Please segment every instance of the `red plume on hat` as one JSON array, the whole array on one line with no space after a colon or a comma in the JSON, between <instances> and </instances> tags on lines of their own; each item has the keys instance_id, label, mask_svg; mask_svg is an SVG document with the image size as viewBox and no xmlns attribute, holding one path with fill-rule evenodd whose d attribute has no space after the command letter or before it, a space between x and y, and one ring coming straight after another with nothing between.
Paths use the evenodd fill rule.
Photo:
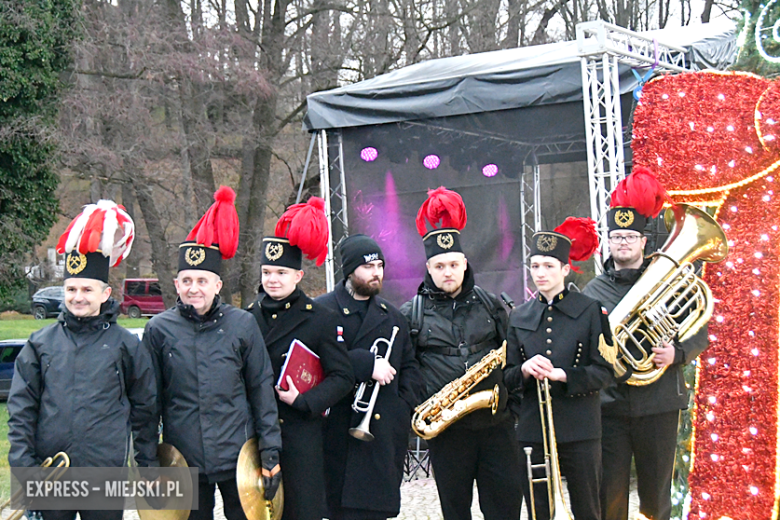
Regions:
<instances>
[{"instance_id":1,"label":"red plume on hat","mask_svg":"<svg viewBox=\"0 0 780 520\"><path fill-rule=\"evenodd\" d=\"M325 204L324 199L312 196L306 203L301 203L290 206L282 215L277 223L275 230L275 236L282 238L287 238L292 246L298 247L309 260L316 260L316 266L324 264L328 251L328 239L329 235L328 220L325 211Z\"/></svg>"},{"instance_id":2,"label":"red plume on hat","mask_svg":"<svg viewBox=\"0 0 780 520\"><path fill-rule=\"evenodd\" d=\"M467 222L467 217L465 205L460 195L453 191L449 190L442 186L434 190L429 190L427 200L423 203L418 212L416 219L417 229L421 237L427 235L426 220L435 230L440 222L439 228L453 228L460 231L464 228Z\"/></svg>"},{"instance_id":3,"label":"red plume on hat","mask_svg":"<svg viewBox=\"0 0 780 520\"><path fill-rule=\"evenodd\" d=\"M101 200L94 204L86 205L81 213L73 220L59 239L55 250L61 254L77 251L82 254L99 252L109 259L109 265L113 267L119 264L130 252L134 238L134 224L124 207L110 200ZM115 241L116 232L120 234L119 238Z\"/></svg>"},{"instance_id":4,"label":"red plume on hat","mask_svg":"<svg viewBox=\"0 0 780 520\"><path fill-rule=\"evenodd\" d=\"M563 223L554 229L555 232L562 234L568 237L572 241L569 257L569 261L584 261L590 258L599 246L599 237L596 226L596 222L590 218L567 217ZM574 268L575 272L580 272L575 266Z\"/></svg>"},{"instance_id":5,"label":"red plume on hat","mask_svg":"<svg viewBox=\"0 0 780 520\"><path fill-rule=\"evenodd\" d=\"M226 186L221 186L214 194L215 201L196 224L187 236L185 241L194 241L198 244L207 247L218 245L222 258L227 259L232 258L237 250L239 238L239 222L234 203L236 196L234 190Z\"/></svg>"},{"instance_id":6,"label":"red plume on hat","mask_svg":"<svg viewBox=\"0 0 780 520\"><path fill-rule=\"evenodd\" d=\"M656 217L660 212L665 202L671 200L663 186L649 169L641 166L636 166L628 177L620 181L611 195L610 207L632 207L640 214L647 218Z\"/></svg>"}]
</instances>

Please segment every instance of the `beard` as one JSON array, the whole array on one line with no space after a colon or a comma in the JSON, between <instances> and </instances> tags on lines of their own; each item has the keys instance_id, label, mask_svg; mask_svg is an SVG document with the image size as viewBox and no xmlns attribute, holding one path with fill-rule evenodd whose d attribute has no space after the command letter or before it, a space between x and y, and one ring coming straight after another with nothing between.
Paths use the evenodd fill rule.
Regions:
<instances>
[{"instance_id":1,"label":"beard","mask_svg":"<svg viewBox=\"0 0 780 520\"><path fill-rule=\"evenodd\" d=\"M349 279L350 285L355 294L364 297L370 297L378 295L382 289L382 279L378 277L373 278L365 282L357 278L351 274L348 279ZM379 281L377 285L372 285L370 284L375 281Z\"/></svg>"}]
</instances>

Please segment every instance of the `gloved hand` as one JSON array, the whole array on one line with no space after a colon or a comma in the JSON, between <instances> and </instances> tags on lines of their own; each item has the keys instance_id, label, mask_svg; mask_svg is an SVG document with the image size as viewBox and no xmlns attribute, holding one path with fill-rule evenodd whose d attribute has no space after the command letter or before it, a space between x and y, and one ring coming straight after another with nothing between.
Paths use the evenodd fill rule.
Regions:
<instances>
[{"instance_id":1,"label":"gloved hand","mask_svg":"<svg viewBox=\"0 0 780 520\"><path fill-rule=\"evenodd\" d=\"M264 494L266 500L272 500L277 492L282 479L281 469L279 463L279 454L277 450L269 449L261 452L261 477Z\"/></svg>"}]
</instances>

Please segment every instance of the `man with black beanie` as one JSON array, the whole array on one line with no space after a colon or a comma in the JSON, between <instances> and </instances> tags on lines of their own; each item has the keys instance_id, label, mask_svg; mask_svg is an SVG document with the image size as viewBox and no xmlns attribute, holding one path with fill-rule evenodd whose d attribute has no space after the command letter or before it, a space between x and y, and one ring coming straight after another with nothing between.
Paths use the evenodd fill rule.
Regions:
<instances>
[{"instance_id":1,"label":"man with black beanie","mask_svg":"<svg viewBox=\"0 0 780 520\"><path fill-rule=\"evenodd\" d=\"M397 516L400 510L400 491L412 412L421 399L422 385L418 366L410 340L406 319L389 302L377 296L381 290L384 270L384 255L375 241L366 235L353 235L344 240L340 247L344 280L333 291L318 298L314 301L340 314L344 338L357 383L367 383L364 399L368 400L376 384L381 385L369 424L372 441L359 440L348 433L360 423L365 414L353 412L354 391L332 407L325 428L325 444L326 486L330 520L379 520ZM380 343L375 353L370 350L378 339L390 340L394 327L398 327L392 347L390 359L386 359L387 343Z\"/></svg>"}]
</instances>

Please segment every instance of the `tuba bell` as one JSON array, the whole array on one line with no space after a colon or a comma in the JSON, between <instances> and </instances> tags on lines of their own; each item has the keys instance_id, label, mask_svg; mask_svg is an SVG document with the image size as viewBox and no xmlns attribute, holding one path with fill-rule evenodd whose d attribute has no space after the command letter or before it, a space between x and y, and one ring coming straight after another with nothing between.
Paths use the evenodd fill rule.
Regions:
<instances>
[{"instance_id":1,"label":"tuba bell","mask_svg":"<svg viewBox=\"0 0 780 520\"><path fill-rule=\"evenodd\" d=\"M618 355L611 362L617 378L635 386L649 385L661 377L667 367L656 368L652 348L676 338L683 341L691 337L709 321L713 311L713 299L709 287L695 272L693 262L699 260L707 262L719 262L726 258L728 251L727 239L720 225L707 213L693 206L678 204L666 210L665 222L670 232L669 238L660 250L652 255L653 259L642 275L609 315L609 321L615 340Z\"/></svg>"}]
</instances>

